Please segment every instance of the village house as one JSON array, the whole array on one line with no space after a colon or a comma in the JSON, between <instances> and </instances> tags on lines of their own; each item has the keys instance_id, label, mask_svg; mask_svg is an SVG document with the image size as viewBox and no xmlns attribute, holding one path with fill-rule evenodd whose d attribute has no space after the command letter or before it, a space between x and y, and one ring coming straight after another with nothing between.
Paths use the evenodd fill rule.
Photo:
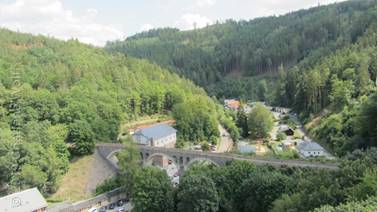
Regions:
<instances>
[{"instance_id":1,"label":"village house","mask_svg":"<svg viewBox=\"0 0 377 212\"><path fill-rule=\"evenodd\" d=\"M311 157L324 156L325 154L325 150L318 144L314 142L306 141L304 141L298 144L298 150L301 155L305 157Z\"/></svg>"},{"instance_id":2,"label":"village house","mask_svg":"<svg viewBox=\"0 0 377 212\"><path fill-rule=\"evenodd\" d=\"M279 128L279 132L281 132L288 136L293 136L294 134L294 130L290 127L287 125L281 125Z\"/></svg>"},{"instance_id":3,"label":"village house","mask_svg":"<svg viewBox=\"0 0 377 212\"><path fill-rule=\"evenodd\" d=\"M140 145L144 145L156 147L174 148L176 143L176 132L177 132L174 128L169 125L165 124L158 124L147 128L137 130L132 136L135 142L139 144Z\"/></svg>"},{"instance_id":4,"label":"village house","mask_svg":"<svg viewBox=\"0 0 377 212\"><path fill-rule=\"evenodd\" d=\"M235 110L239 110L241 103L240 105L240 101L233 99L225 99L224 102L224 106L226 109Z\"/></svg>"},{"instance_id":5,"label":"village house","mask_svg":"<svg viewBox=\"0 0 377 212\"><path fill-rule=\"evenodd\" d=\"M3 212L41 212L46 211L48 205L46 201L37 188L33 188L31 189L25 190L20 192L14 193L4 197L0 198L0 211Z\"/></svg>"},{"instance_id":6,"label":"village house","mask_svg":"<svg viewBox=\"0 0 377 212\"><path fill-rule=\"evenodd\" d=\"M273 107L271 110L271 111L281 113L282 115L286 115L290 113L289 112L292 110L288 108L278 107Z\"/></svg>"}]
</instances>

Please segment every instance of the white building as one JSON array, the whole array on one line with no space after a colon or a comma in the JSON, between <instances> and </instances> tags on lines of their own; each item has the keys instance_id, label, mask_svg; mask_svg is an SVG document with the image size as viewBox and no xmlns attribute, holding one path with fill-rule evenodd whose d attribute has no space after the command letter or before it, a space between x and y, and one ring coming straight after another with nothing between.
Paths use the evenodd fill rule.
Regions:
<instances>
[{"instance_id":1,"label":"white building","mask_svg":"<svg viewBox=\"0 0 377 212\"><path fill-rule=\"evenodd\" d=\"M318 144L314 142L306 141L302 141L298 146L298 150L302 156L306 157L310 157L325 156L325 150Z\"/></svg>"},{"instance_id":2,"label":"white building","mask_svg":"<svg viewBox=\"0 0 377 212\"><path fill-rule=\"evenodd\" d=\"M169 125L165 124L159 124L150 127L138 130L132 135L134 141L141 145L145 145L157 147L161 147L174 148L176 143L176 132L177 132L174 128Z\"/></svg>"},{"instance_id":3,"label":"white building","mask_svg":"<svg viewBox=\"0 0 377 212\"><path fill-rule=\"evenodd\" d=\"M3 197L0 198L0 212L41 212L46 211L48 205L44 198L38 190L37 188L34 188L26 190L20 192L14 193L7 196Z\"/></svg>"}]
</instances>

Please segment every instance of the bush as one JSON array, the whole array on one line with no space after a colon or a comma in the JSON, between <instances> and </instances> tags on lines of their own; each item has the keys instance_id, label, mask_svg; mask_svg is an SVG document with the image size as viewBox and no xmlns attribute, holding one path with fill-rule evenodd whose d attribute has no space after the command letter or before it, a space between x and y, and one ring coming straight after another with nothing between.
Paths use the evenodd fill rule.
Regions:
<instances>
[{"instance_id":1,"label":"bush","mask_svg":"<svg viewBox=\"0 0 377 212\"><path fill-rule=\"evenodd\" d=\"M273 127L274 122L272 114L267 108L260 104L257 104L249 115L248 120L248 125L250 133L250 136L255 139L258 138L264 138L268 137L269 133Z\"/></svg>"},{"instance_id":2,"label":"bush","mask_svg":"<svg viewBox=\"0 0 377 212\"><path fill-rule=\"evenodd\" d=\"M202 150L205 151L209 151L210 150L210 146L208 142L203 142L201 146Z\"/></svg>"},{"instance_id":3,"label":"bush","mask_svg":"<svg viewBox=\"0 0 377 212\"><path fill-rule=\"evenodd\" d=\"M121 184L119 180L119 178L115 177L116 178L107 179L101 184L96 187L95 194L97 195L108 192L117 188L121 186Z\"/></svg>"},{"instance_id":4,"label":"bush","mask_svg":"<svg viewBox=\"0 0 377 212\"><path fill-rule=\"evenodd\" d=\"M281 141L286 139L287 138L286 134L285 134L281 132L278 133L276 139L277 137L277 141Z\"/></svg>"}]
</instances>

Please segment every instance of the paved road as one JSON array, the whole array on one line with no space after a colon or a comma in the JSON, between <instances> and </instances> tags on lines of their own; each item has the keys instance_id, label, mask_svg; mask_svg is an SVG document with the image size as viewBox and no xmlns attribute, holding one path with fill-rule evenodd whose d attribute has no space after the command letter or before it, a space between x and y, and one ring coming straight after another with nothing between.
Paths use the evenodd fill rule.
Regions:
<instances>
[{"instance_id":1,"label":"paved road","mask_svg":"<svg viewBox=\"0 0 377 212\"><path fill-rule=\"evenodd\" d=\"M308 131L307 131L298 118L297 115L289 114L291 120L293 120L297 126L300 126L297 129L301 135L302 134L304 136L306 141L308 141L316 143L320 146L322 146L322 145L315 141L310 138L309 135ZM332 155L326 150L325 149L325 154L324 156L328 159L337 159Z\"/></svg>"},{"instance_id":2,"label":"paved road","mask_svg":"<svg viewBox=\"0 0 377 212\"><path fill-rule=\"evenodd\" d=\"M216 151L218 153L222 153L231 151L233 147L234 142L233 141L230 136L230 135L227 131L223 126L219 125L218 128L219 128L220 136L220 142L218 147Z\"/></svg>"}]
</instances>

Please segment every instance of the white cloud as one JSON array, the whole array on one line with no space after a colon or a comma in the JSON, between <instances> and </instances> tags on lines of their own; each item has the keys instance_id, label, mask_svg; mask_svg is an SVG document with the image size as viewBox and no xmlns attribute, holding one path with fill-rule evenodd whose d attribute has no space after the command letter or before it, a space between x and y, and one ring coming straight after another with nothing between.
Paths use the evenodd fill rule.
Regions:
<instances>
[{"instance_id":1,"label":"white cloud","mask_svg":"<svg viewBox=\"0 0 377 212\"><path fill-rule=\"evenodd\" d=\"M200 28L213 24L213 21L207 17L196 14L195 14L188 13L181 16L180 20L177 21L175 25L179 28L183 30L188 30L196 28Z\"/></svg>"},{"instance_id":2,"label":"white cloud","mask_svg":"<svg viewBox=\"0 0 377 212\"><path fill-rule=\"evenodd\" d=\"M195 5L195 6L200 8L214 6L216 4L216 0L196 0Z\"/></svg>"},{"instance_id":3,"label":"white cloud","mask_svg":"<svg viewBox=\"0 0 377 212\"><path fill-rule=\"evenodd\" d=\"M151 24L145 24L140 27L140 31L144 32L142 31L148 31L154 28L156 28Z\"/></svg>"},{"instance_id":4,"label":"white cloud","mask_svg":"<svg viewBox=\"0 0 377 212\"><path fill-rule=\"evenodd\" d=\"M61 0L17 0L12 3L0 3L0 26L14 30L36 34L43 34L62 39L76 38L83 42L101 46L105 44L107 40L115 40L123 37L124 33L116 28L96 23L94 19L99 11L90 7L85 14L81 16L75 16L71 11L64 8Z\"/></svg>"}]
</instances>

